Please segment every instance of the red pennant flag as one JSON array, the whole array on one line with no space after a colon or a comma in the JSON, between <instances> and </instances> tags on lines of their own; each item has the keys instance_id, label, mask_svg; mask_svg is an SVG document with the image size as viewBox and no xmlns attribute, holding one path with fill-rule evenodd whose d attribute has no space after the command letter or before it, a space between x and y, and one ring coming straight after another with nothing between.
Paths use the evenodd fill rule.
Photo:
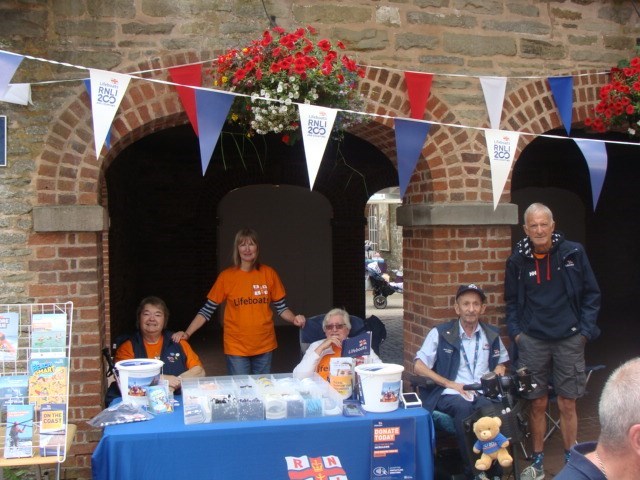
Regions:
<instances>
[{"instance_id":1,"label":"red pennant flag","mask_svg":"<svg viewBox=\"0 0 640 480\"><path fill-rule=\"evenodd\" d=\"M405 80L407 87L411 110L411 118L416 119L423 119L430 92L433 76L432 74L405 71Z\"/></svg>"},{"instance_id":2,"label":"red pennant flag","mask_svg":"<svg viewBox=\"0 0 640 480\"><path fill-rule=\"evenodd\" d=\"M176 89L179 95L182 104L196 134L199 136L195 95L195 90L184 85L194 86L198 87L202 85L202 64L194 64L170 68L169 73L172 82L177 83Z\"/></svg>"}]
</instances>

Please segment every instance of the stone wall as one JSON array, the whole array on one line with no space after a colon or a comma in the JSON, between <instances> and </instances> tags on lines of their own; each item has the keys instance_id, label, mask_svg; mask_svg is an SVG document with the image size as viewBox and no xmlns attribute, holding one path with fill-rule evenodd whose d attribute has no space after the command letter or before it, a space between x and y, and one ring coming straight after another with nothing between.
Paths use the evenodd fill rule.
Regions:
<instances>
[{"instance_id":1,"label":"stone wall","mask_svg":"<svg viewBox=\"0 0 640 480\"><path fill-rule=\"evenodd\" d=\"M0 296L2 304L70 300L75 304L73 335L70 419L79 425L77 442L67 463L66 478L90 478L90 454L101 434L83 423L99 411L104 382L99 353L107 338L109 286L105 274L109 267L104 172L116 155L132 142L162 128L186 123L185 115L172 89L161 84L133 81L114 123L112 150L95 159L89 100L80 79L88 77L87 70L25 58L12 82L32 82L34 104L26 107L0 103L0 114L8 117L8 167L0 169ZM487 127L487 116L478 80L468 75L509 76L502 127L537 134L561 126L544 80L546 76L604 70L632 53L640 33L638 18L629 2L577 0L569 1L482 0L308 1L265 0L264 6L283 28L312 24L326 37L344 42L360 62L369 66L361 88L370 113L409 116L402 70L428 71L436 74L425 118L443 123ZM0 49L72 65L124 72L146 71L214 58L214 51L242 44L260 35L268 24L262 2L255 0L207 2L200 0L6 0L0 3ZM500 318L502 266L508 252L510 215L498 215L479 225L476 219L452 226L452 220L433 220L431 206L469 204L484 212L491 201L491 187L483 137L474 129L433 127L397 221L403 226L405 265L405 364L409 364L428 327L451 315L451 284L480 280L486 285L492 306L489 317L496 324ZM354 129L353 133L370 142L395 162L395 145L391 119L380 118ZM604 76L589 75L576 78L574 122L584 119ZM55 217L57 207L68 207L68 215L86 218L85 206L97 207L84 225L71 225ZM166 72L159 70L141 75L164 80ZM502 202L510 200L508 184Z\"/></svg>"}]
</instances>

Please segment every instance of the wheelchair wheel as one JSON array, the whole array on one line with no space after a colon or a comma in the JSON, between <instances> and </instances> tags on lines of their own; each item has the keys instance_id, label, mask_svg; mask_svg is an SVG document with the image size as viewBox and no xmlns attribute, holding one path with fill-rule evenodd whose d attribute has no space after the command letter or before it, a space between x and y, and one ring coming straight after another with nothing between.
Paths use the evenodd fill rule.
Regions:
<instances>
[{"instance_id":1,"label":"wheelchair wheel","mask_svg":"<svg viewBox=\"0 0 640 480\"><path fill-rule=\"evenodd\" d=\"M373 302L374 306L378 309L383 309L387 307L387 298L383 295L378 295L374 297Z\"/></svg>"}]
</instances>

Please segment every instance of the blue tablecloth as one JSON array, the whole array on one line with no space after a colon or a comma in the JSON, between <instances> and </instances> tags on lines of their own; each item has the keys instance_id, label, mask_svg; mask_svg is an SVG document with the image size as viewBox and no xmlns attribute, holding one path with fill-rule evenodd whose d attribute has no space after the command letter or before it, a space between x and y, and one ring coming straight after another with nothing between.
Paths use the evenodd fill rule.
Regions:
<instances>
[{"instance_id":1,"label":"blue tablecloth","mask_svg":"<svg viewBox=\"0 0 640 480\"><path fill-rule=\"evenodd\" d=\"M375 421L414 418L416 427L416 480L429 480L433 479L433 428L430 414L422 408L401 409L386 413L368 413L362 417L334 416L330 417L184 425L182 408L178 406L174 413L161 415L148 421L106 427L102 438L92 456L92 472L94 480L198 479L245 480L289 478L285 457L315 457L336 455L350 480L363 480L371 478L372 426Z\"/></svg>"}]
</instances>

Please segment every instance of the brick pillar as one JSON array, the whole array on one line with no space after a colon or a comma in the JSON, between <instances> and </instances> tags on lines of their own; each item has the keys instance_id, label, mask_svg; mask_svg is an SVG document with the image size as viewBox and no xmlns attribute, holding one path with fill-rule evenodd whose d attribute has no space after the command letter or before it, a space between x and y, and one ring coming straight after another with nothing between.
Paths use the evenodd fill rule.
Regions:
<instances>
[{"instance_id":1,"label":"brick pillar","mask_svg":"<svg viewBox=\"0 0 640 480\"><path fill-rule=\"evenodd\" d=\"M484 289L488 298L488 306L483 320L499 326L504 320L503 282L505 262L511 250L511 234L510 225L517 223L517 206L512 204L501 204L494 212L492 204L421 204L398 207L398 225L403 226L404 284L404 367L411 371L414 357L432 327L455 317L453 305L455 292L459 284L476 283Z\"/></svg>"}]
</instances>

